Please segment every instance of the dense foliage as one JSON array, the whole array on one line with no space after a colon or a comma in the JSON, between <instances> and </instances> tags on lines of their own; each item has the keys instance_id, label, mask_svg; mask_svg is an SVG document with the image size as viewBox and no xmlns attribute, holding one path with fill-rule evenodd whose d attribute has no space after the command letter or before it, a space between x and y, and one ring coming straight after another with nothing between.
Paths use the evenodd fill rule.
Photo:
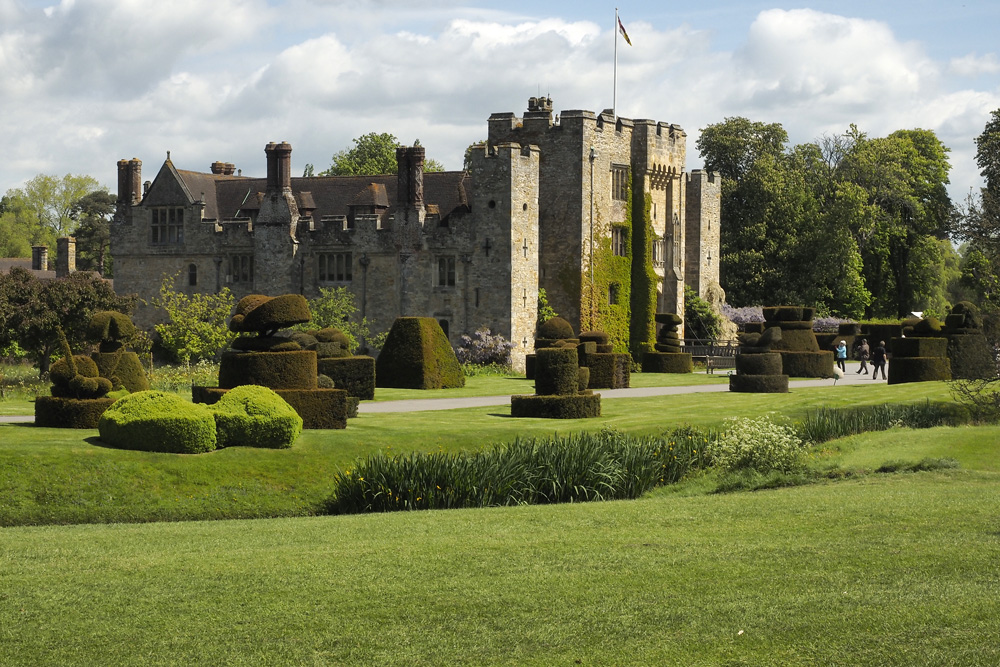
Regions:
<instances>
[{"instance_id":1,"label":"dense foliage","mask_svg":"<svg viewBox=\"0 0 1000 667\"><path fill-rule=\"evenodd\" d=\"M331 166L316 175L321 176L339 176L395 174L397 170L396 149L400 144L397 138L390 133L378 133L372 132L353 139L354 147L333 154ZM425 159L424 170L430 172L437 172L445 170L440 163L432 159ZM307 165L304 176L313 176L313 165ZM415 145L420 145L418 140Z\"/></svg>"},{"instance_id":2,"label":"dense foliage","mask_svg":"<svg viewBox=\"0 0 1000 667\"><path fill-rule=\"evenodd\" d=\"M203 359L212 359L232 341L235 335L229 328L228 321L236 302L229 289L225 287L217 294L187 293L176 291L172 288L180 278L179 274L172 276L164 275L158 297L153 299L153 305L163 309L169 318L168 322L155 325L155 329L160 338L160 345L178 360L185 364Z\"/></svg>"},{"instance_id":3,"label":"dense foliage","mask_svg":"<svg viewBox=\"0 0 1000 667\"><path fill-rule=\"evenodd\" d=\"M943 314L947 306L946 288L950 277L957 277L955 253L945 239L951 223L953 207L947 193L949 150L928 130L899 130L883 138L870 137L853 126L842 135L786 149L787 135L779 124L765 124L741 118L730 118L705 128L696 144L708 168L723 173L721 281L730 303L738 307L762 303L804 303L841 317L902 316L912 310L932 310Z\"/></svg>"},{"instance_id":4,"label":"dense foliage","mask_svg":"<svg viewBox=\"0 0 1000 667\"><path fill-rule=\"evenodd\" d=\"M35 363L41 373L47 372L53 354L60 345L60 327L64 332L72 348L79 349L88 343L87 328L92 316L97 312L111 310L128 314L132 312L136 301L134 296L118 296L107 282L90 273L75 273L64 279L42 281L25 269L15 268L5 274L0 274L0 350L16 344Z\"/></svg>"}]
</instances>

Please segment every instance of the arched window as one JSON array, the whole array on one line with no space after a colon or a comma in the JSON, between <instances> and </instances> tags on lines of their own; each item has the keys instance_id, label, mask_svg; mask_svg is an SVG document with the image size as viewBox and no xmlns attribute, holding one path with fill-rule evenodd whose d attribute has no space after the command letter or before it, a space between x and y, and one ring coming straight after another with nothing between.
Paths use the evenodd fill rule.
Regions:
<instances>
[{"instance_id":1,"label":"arched window","mask_svg":"<svg viewBox=\"0 0 1000 667\"><path fill-rule=\"evenodd\" d=\"M195 263L190 263L188 269L188 280L189 286L197 286L197 267Z\"/></svg>"}]
</instances>

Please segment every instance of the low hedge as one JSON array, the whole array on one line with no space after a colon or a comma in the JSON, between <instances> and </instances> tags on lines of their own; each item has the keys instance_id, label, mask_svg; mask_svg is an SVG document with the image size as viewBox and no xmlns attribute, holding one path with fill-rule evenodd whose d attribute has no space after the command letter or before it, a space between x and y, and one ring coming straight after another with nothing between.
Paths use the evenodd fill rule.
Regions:
<instances>
[{"instance_id":1,"label":"low hedge","mask_svg":"<svg viewBox=\"0 0 1000 667\"><path fill-rule=\"evenodd\" d=\"M600 394L588 393L583 394L569 395L516 395L511 397L511 416L518 418L538 418L575 419L599 417L601 413Z\"/></svg>"},{"instance_id":2,"label":"low hedge","mask_svg":"<svg viewBox=\"0 0 1000 667\"><path fill-rule=\"evenodd\" d=\"M788 375L743 375L737 374L729 376L729 390L733 392L754 393L788 393Z\"/></svg>"},{"instance_id":3,"label":"low hedge","mask_svg":"<svg viewBox=\"0 0 1000 667\"><path fill-rule=\"evenodd\" d=\"M399 317L393 323L376 363L376 387L423 389L456 388L465 386L464 373L447 337L435 319L426 317Z\"/></svg>"},{"instance_id":4,"label":"low hedge","mask_svg":"<svg viewBox=\"0 0 1000 667\"><path fill-rule=\"evenodd\" d=\"M783 366L781 353L771 352L773 353L739 354L735 357L735 366L737 374L754 376L765 375L782 375Z\"/></svg>"},{"instance_id":5,"label":"low hedge","mask_svg":"<svg viewBox=\"0 0 1000 667\"><path fill-rule=\"evenodd\" d=\"M217 447L243 446L276 449L290 448L301 432L304 421L295 410L275 392L265 387L254 385L243 385L228 391L212 408L216 420L217 432Z\"/></svg>"},{"instance_id":6,"label":"low hedge","mask_svg":"<svg viewBox=\"0 0 1000 667\"><path fill-rule=\"evenodd\" d=\"M351 405L346 391L341 389L316 389L310 390L280 389L274 391L297 412L303 421L303 429L344 429L347 425L347 417L356 415L356 404ZM217 403L230 389L215 387L192 386L192 399L194 403L211 405ZM354 414L350 414L353 408Z\"/></svg>"},{"instance_id":7,"label":"low hedge","mask_svg":"<svg viewBox=\"0 0 1000 667\"><path fill-rule=\"evenodd\" d=\"M630 387L631 361L631 355L623 353L611 354L593 354L587 356L587 366L589 370L589 381L588 388L592 389L605 388L614 389Z\"/></svg>"},{"instance_id":8,"label":"low hedge","mask_svg":"<svg viewBox=\"0 0 1000 667\"><path fill-rule=\"evenodd\" d=\"M894 359L901 357L947 357L948 339L943 337L908 337L906 338L892 338L890 344L891 351Z\"/></svg>"},{"instance_id":9,"label":"low hedge","mask_svg":"<svg viewBox=\"0 0 1000 667\"><path fill-rule=\"evenodd\" d=\"M230 388L242 385L256 385L269 387L273 389L315 389L317 385L317 359L315 350L296 350L294 351L248 352L226 352L221 359L219 374L219 387Z\"/></svg>"},{"instance_id":10,"label":"low hedge","mask_svg":"<svg viewBox=\"0 0 1000 667\"><path fill-rule=\"evenodd\" d=\"M944 381L952 379L949 359L945 357L894 357L888 365L888 385L912 382L935 381Z\"/></svg>"},{"instance_id":11,"label":"low hedge","mask_svg":"<svg viewBox=\"0 0 1000 667\"><path fill-rule=\"evenodd\" d=\"M348 356L342 357L319 358L317 362L318 372L329 377L333 380L335 388L346 390L350 396L354 396L364 400L374 400L376 383L376 363L374 358L369 356Z\"/></svg>"},{"instance_id":12,"label":"low hedge","mask_svg":"<svg viewBox=\"0 0 1000 667\"><path fill-rule=\"evenodd\" d=\"M117 448L146 451L194 454L213 451L217 446L216 424L214 414L208 406L189 402L174 394L157 391L144 391L129 395L117 401L101 416L98 426L101 440Z\"/></svg>"},{"instance_id":13,"label":"low hedge","mask_svg":"<svg viewBox=\"0 0 1000 667\"><path fill-rule=\"evenodd\" d=\"M834 353L830 351L820 351L810 352L781 350L783 375L795 377L830 378L834 376Z\"/></svg>"},{"instance_id":14,"label":"low hedge","mask_svg":"<svg viewBox=\"0 0 1000 667\"><path fill-rule=\"evenodd\" d=\"M34 424L40 427L90 429L97 428L101 416L117 399L106 397L102 398L82 399L47 396L38 396L35 402L35 419Z\"/></svg>"},{"instance_id":15,"label":"low hedge","mask_svg":"<svg viewBox=\"0 0 1000 667\"><path fill-rule=\"evenodd\" d=\"M693 372L693 364L692 355L688 353L680 353L672 354L657 352L645 352L642 357L642 373L689 373Z\"/></svg>"}]
</instances>

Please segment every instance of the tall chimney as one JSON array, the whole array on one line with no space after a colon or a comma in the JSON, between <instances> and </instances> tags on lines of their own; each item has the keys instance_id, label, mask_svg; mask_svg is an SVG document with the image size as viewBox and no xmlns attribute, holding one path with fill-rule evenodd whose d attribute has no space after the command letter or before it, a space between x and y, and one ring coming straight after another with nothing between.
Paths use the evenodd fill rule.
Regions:
<instances>
[{"instance_id":1,"label":"tall chimney","mask_svg":"<svg viewBox=\"0 0 1000 667\"><path fill-rule=\"evenodd\" d=\"M76 271L76 241L75 237L62 237L57 239L56 278L65 278Z\"/></svg>"},{"instance_id":2,"label":"tall chimney","mask_svg":"<svg viewBox=\"0 0 1000 667\"><path fill-rule=\"evenodd\" d=\"M141 198L141 160L133 158L130 160L123 159L118 161L118 207L126 207L138 202Z\"/></svg>"},{"instance_id":3,"label":"tall chimney","mask_svg":"<svg viewBox=\"0 0 1000 667\"><path fill-rule=\"evenodd\" d=\"M411 147L399 147L396 152L397 162L397 202L400 206L420 208L423 204L423 177L425 154L425 150L421 145Z\"/></svg>"},{"instance_id":4,"label":"tall chimney","mask_svg":"<svg viewBox=\"0 0 1000 667\"><path fill-rule=\"evenodd\" d=\"M291 191L291 157L292 147L286 142L277 143L270 142L265 148L267 159L267 193Z\"/></svg>"},{"instance_id":5,"label":"tall chimney","mask_svg":"<svg viewBox=\"0 0 1000 667\"><path fill-rule=\"evenodd\" d=\"M37 271L44 271L48 270L48 250L47 246L32 246L32 260L31 269Z\"/></svg>"}]
</instances>

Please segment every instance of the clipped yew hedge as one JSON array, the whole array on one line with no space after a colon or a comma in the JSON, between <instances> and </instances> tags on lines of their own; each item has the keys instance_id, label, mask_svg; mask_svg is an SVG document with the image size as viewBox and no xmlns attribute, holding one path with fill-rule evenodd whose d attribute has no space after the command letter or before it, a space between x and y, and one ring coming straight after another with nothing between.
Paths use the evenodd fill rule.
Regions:
<instances>
[{"instance_id":1,"label":"clipped yew hedge","mask_svg":"<svg viewBox=\"0 0 1000 667\"><path fill-rule=\"evenodd\" d=\"M834 376L834 353L830 351L818 351L812 352L779 350L782 360L783 375L795 377L830 378ZM786 336L784 330L781 335Z\"/></svg>"},{"instance_id":2,"label":"clipped yew hedge","mask_svg":"<svg viewBox=\"0 0 1000 667\"><path fill-rule=\"evenodd\" d=\"M743 375L782 375L782 357L780 353L758 353L756 354L740 354L735 357L735 365L737 373Z\"/></svg>"},{"instance_id":3,"label":"clipped yew hedge","mask_svg":"<svg viewBox=\"0 0 1000 667\"><path fill-rule=\"evenodd\" d=\"M911 382L938 381L943 381L952 379L949 359L945 357L893 357L888 366L888 385Z\"/></svg>"},{"instance_id":4,"label":"clipped yew hedge","mask_svg":"<svg viewBox=\"0 0 1000 667\"><path fill-rule=\"evenodd\" d=\"M693 361L691 353L679 353L645 352L642 357L642 373L689 373L693 372Z\"/></svg>"},{"instance_id":5,"label":"clipped yew hedge","mask_svg":"<svg viewBox=\"0 0 1000 667\"><path fill-rule=\"evenodd\" d=\"M599 417L601 413L600 395L588 392L583 394L567 395L516 395L511 397L511 417L526 418L540 418L575 419Z\"/></svg>"},{"instance_id":6,"label":"clipped yew hedge","mask_svg":"<svg viewBox=\"0 0 1000 667\"><path fill-rule=\"evenodd\" d=\"M88 429L97 428L102 414L114 403L116 399L107 397L100 398L82 399L47 396L38 396L35 402L35 425L41 427Z\"/></svg>"},{"instance_id":7,"label":"clipped yew hedge","mask_svg":"<svg viewBox=\"0 0 1000 667\"><path fill-rule=\"evenodd\" d=\"M788 393L788 375L747 375L737 374L729 376L729 390L733 392L758 393Z\"/></svg>"},{"instance_id":8,"label":"clipped yew hedge","mask_svg":"<svg viewBox=\"0 0 1000 667\"><path fill-rule=\"evenodd\" d=\"M133 393L150 389L150 384L138 356L135 352L120 350L116 352L95 352L90 356L97 366L100 376L109 379L112 383L114 391L123 388Z\"/></svg>"},{"instance_id":9,"label":"clipped yew hedge","mask_svg":"<svg viewBox=\"0 0 1000 667\"><path fill-rule=\"evenodd\" d=\"M589 371L589 379L588 388L592 389L603 388L609 388L614 389L630 387L631 363L631 355L622 353L602 354L587 354L587 367Z\"/></svg>"},{"instance_id":10,"label":"clipped yew hedge","mask_svg":"<svg viewBox=\"0 0 1000 667\"><path fill-rule=\"evenodd\" d=\"M254 352L241 352L229 351L224 354L221 360L219 374L219 386L223 388L231 388L242 385L257 385L269 387L273 389L312 389L317 387L317 359L315 350L293 350L288 351Z\"/></svg>"},{"instance_id":11,"label":"clipped yew hedge","mask_svg":"<svg viewBox=\"0 0 1000 667\"><path fill-rule=\"evenodd\" d=\"M364 400L374 400L376 384L376 363L374 358L369 356L347 356L339 357L320 358L317 363L319 373L328 376L334 383L335 388L346 390L349 395Z\"/></svg>"},{"instance_id":12,"label":"clipped yew hedge","mask_svg":"<svg viewBox=\"0 0 1000 667\"><path fill-rule=\"evenodd\" d=\"M537 395L571 395L577 393L580 380L579 374L578 355L576 348L543 348L536 351L536 360L535 387Z\"/></svg>"},{"instance_id":13,"label":"clipped yew hedge","mask_svg":"<svg viewBox=\"0 0 1000 667\"><path fill-rule=\"evenodd\" d=\"M439 324L434 318L418 317L400 317L395 320L376 362L376 387L385 387L420 389L431 389L463 387L465 383L464 373L450 344Z\"/></svg>"},{"instance_id":14,"label":"clipped yew hedge","mask_svg":"<svg viewBox=\"0 0 1000 667\"><path fill-rule=\"evenodd\" d=\"M943 357L947 355L948 339L941 337L909 337L905 338L892 338L890 346L894 359L898 357Z\"/></svg>"}]
</instances>

